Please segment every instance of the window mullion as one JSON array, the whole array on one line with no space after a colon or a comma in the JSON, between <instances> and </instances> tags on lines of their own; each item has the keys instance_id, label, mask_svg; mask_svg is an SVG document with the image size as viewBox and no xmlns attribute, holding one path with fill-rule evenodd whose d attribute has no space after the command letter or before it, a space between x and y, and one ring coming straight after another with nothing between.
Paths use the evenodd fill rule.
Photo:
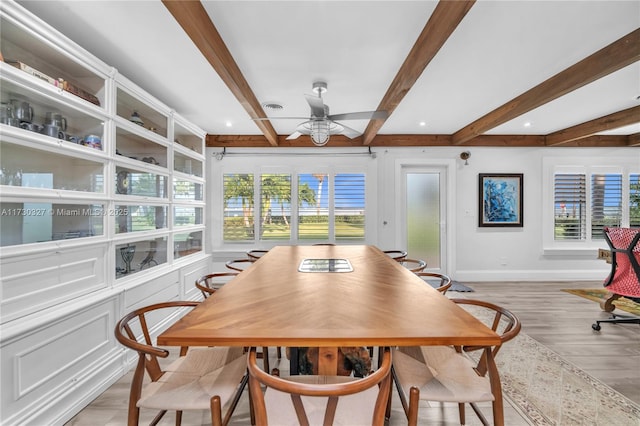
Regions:
<instances>
[{"instance_id":1,"label":"window mullion","mask_svg":"<svg viewBox=\"0 0 640 426\"><path fill-rule=\"evenodd\" d=\"M328 187L328 211L329 241L334 241L334 243L336 239L335 230L335 173L333 172L327 175L329 180Z\"/></svg>"},{"instance_id":2,"label":"window mullion","mask_svg":"<svg viewBox=\"0 0 640 426\"><path fill-rule=\"evenodd\" d=\"M291 230L290 239L294 242L298 242L299 236L298 230L299 222L299 194L298 173L292 173L291 184L291 218L290 226Z\"/></svg>"}]
</instances>

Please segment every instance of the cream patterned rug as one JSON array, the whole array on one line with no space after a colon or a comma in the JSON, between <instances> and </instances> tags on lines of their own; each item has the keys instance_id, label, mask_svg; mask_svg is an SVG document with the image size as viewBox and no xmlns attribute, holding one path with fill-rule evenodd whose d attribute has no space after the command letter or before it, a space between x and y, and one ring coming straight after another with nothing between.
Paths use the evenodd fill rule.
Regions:
<instances>
[{"instance_id":1,"label":"cream patterned rug","mask_svg":"<svg viewBox=\"0 0 640 426\"><path fill-rule=\"evenodd\" d=\"M521 332L516 338L504 345L496 359L501 376L504 396L535 425L555 425L562 426L581 425L616 426L640 426L640 406L598 380L590 376L532 338Z\"/></svg>"}]
</instances>

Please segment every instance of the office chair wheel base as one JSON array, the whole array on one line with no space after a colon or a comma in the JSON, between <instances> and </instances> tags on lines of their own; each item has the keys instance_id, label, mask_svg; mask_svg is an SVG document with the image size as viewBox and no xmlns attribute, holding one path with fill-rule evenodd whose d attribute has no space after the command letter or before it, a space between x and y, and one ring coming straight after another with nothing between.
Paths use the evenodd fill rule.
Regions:
<instances>
[{"instance_id":1,"label":"office chair wheel base","mask_svg":"<svg viewBox=\"0 0 640 426\"><path fill-rule=\"evenodd\" d=\"M600 331L601 329L601 327L599 323L596 323L592 324L592 329L596 331Z\"/></svg>"}]
</instances>

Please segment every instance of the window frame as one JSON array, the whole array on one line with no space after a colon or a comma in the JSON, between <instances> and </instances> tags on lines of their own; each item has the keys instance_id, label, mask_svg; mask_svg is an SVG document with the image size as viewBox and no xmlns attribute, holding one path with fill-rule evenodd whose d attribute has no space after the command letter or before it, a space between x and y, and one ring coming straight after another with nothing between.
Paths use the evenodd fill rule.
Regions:
<instances>
[{"instance_id":1,"label":"window frame","mask_svg":"<svg viewBox=\"0 0 640 426\"><path fill-rule=\"evenodd\" d=\"M568 255L577 254L591 255L599 248L606 246L604 239L592 237L592 176L596 174L622 174L622 226L629 226L630 204L629 200L630 194L630 175L637 174L640 169L640 163L637 158L605 158L589 157L581 158L579 164L571 163L570 158L548 157L543 159L542 219L543 239L543 251L545 255ZM589 236L583 240L556 240L554 231L555 227L555 176L560 173L584 174L586 179L586 198L587 216L585 226Z\"/></svg>"},{"instance_id":2,"label":"window frame","mask_svg":"<svg viewBox=\"0 0 640 426\"><path fill-rule=\"evenodd\" d=\"M327 242L343 244L371 244L377 237L375 225L377 218L376 209L377 163L367 155L342 155L338 153L333 156L323 152L323 156L303 155L293 153L283 154L277 157L260 157L259 153L226 157L210 165L211 183L208 187L211 203L207 216L212 227L209 232L213 250L244 252L249 249L268 249L277 245L290 245L294 244L307 245L319 242ZM263 240L257 239L249 241L223 241L224 213L224 176L228 174L253 174L254 182L254 199L259 198L261 181L260 177L265 174L287 174L291 176L292 201L291 206L291 235L289 240ZM300 240L298 236L298 207L297 199L299 174L325 173L330 176L328 190L331 195L329 207L329 230L330 240ZM364 240L335 240L334 181L336 175L364 173L365 197L365 215ZM258 218L260 206L256 204L253 215Z\"/></svg>"}]
</instances>

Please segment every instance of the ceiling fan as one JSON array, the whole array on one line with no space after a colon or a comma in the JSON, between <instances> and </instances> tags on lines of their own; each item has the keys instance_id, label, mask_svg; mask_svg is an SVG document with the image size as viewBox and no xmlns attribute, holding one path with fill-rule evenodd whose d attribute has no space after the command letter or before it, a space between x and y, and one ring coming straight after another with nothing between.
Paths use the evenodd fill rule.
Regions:
<instances>
[{"instance_id":1,"label":"ceiling fan","mask_svg":"<svg viewBox=\"0 0 640 426\"><path fill-rule=\"evenodd\" d=\"M360 132L336 121L360 119L368 120L375 119L386 119L389 115L387 111L365 111L329 115L329 106L323 103L322 94L327 91L327 83L322 81L318 81L313 83L312 89L317 95L305 95L311 110L310 117L277 117L259 118L255 120L293 119L306 120L297 126L296 131L289 135L286 139L288 140L295 139L302 135L309 135L313 143L318 146L324 146L329 140L331 134L341 134L346 136L351 139L360 135Z\"/></svg>"}]
</instances>

